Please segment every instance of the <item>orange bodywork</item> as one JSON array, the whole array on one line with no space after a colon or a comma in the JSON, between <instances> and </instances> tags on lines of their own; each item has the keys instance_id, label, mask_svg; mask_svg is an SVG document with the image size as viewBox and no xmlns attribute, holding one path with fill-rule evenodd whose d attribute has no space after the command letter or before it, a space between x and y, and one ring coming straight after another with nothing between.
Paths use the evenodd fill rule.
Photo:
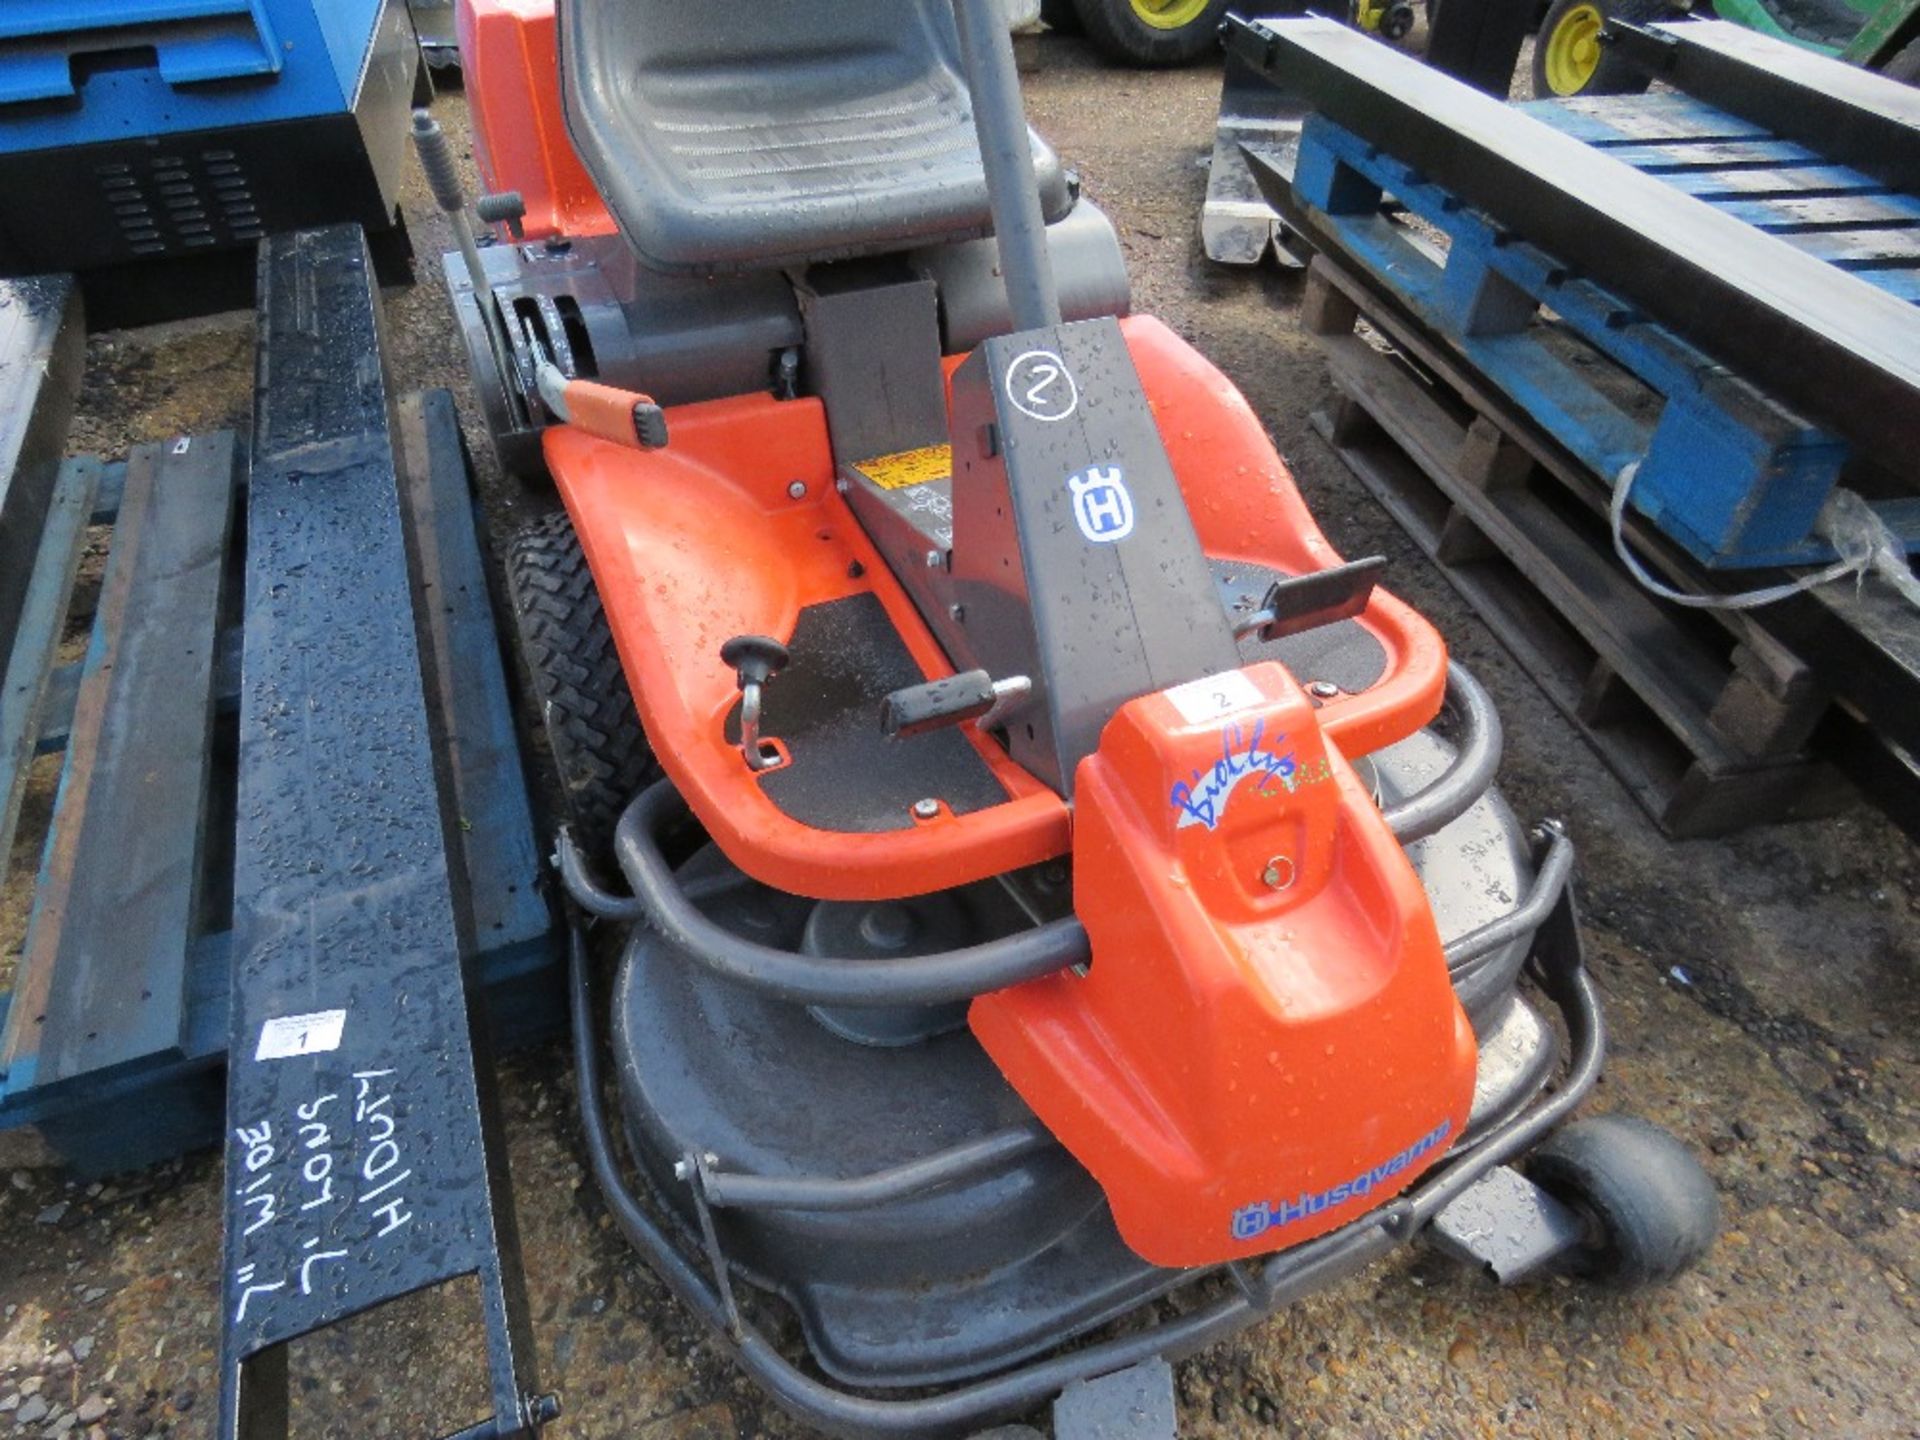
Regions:
<instances>
[{"instance_id":1,"label":"orange bodywork","mask_svg":"<svg viewBox=\"0 0 1920 1440\"><path fill-rule=\"evenodd\" d=\"M943 814L906 831L865 834L823 831L791 819L773 804L723 729L738 689L718 650L733 634L756 633L789 640L803 607L865 592L875 594L928 679L953 673L944 653L838 493L824 413L817 401L751 395L671 408L669 447L644 453L562 425L545 431L545 456L586 551L648 735L667 773L729 858L755 878L795 894L845 900L889 898L952 887L1063 854L1071 841L1066 805L986 738L967 732L1010 797L1006 803L967 815ZM1121 322L1205 549L1212 555L1297 572L1337 564L1255 416L1224 377L1166 327L1147 317ZM1403 603L1378 590L1361 619L1388 652L1388 671L1373 688L1323 707L1320 724L1345 753L1356 756L1407 736L1437 714L1444 685L1445 651L1435 630Z\"/></svg>"},{"instance_id":2,"label":"orange bodywork","mask_svg":"<svg viewBox=\"0 0 1920 1440\"><path fill-rule=\"evenodd\" d=\"M641 452L562 425L545 432L546 457L587 554L650 741L668 774L727 857L756 878L786 891L829 899L878 899L951 887L1069 852L1074 856L1075 909L1090 933L1093 964L974 1000L969 1023L1016 1090L1104 1188L1122 1236L1146 1260L1175 1267L1215 1263L1298 1244L1379 1205L1444 1153L1466 1124L1477 1061L1472 1029L1454 995L1421 881L1348 760L1412 734L1439 711L1447 659L1437 632L1406 605L1377 590L1359 620L1386 649L1387 671L1371 689L1316 706L1278 663L1231 672L1229 704L1192 719L1169 690L1123 705L1077 772L1074 811L972 728L966 732L1009 796L1003 804L878 835L824 832L787 817L724 733L738 687L719 650L736 633L791 638L802 608L866 591L876 597L928 679L952 673L944 654L841 497L820 403L753 395L673 408L667 448ZM1131 317L1121 327L1206 553L1295 573L1339 564L1251 409L1218 371L1158 321Z\"/></svg>"},{"instance_id":3,"label":"orange bodywork","mask_svg":"<svg viewBox=\"0 0 1920 1440\"><path fill-rule=\"evenodd\" d=\"M1064 853L1069 839L1065 804L982 736L973 741L1011 797L1005 804L961 817L947 812L904 831L864 834L828 833L792 820L774 805L723 729L738 696L736 677L718 656L725 640L748 632L789 639L803 607L862 593L874 593L928 677L952 673L941 650L837 493L823 410L817 401L752 395L670 409L670 445L642 452L563 425L545 432L546 457L583 543L648 736L666 772L727 856L756 879L794 893L832 899L886 898L948 888Z\"/></svg>"},{"instance_id":4,"label":"orange bodywork","mask_svg":"<svg viewBox=\"0 0 1920 1440\"><path fill-rule=\"evenodd\" d=\"M1232 714L1191 722L1163 692L1124 705L1076 774L1074 906L1090 936L1093 964L978 998L970 1008L971 1029L1036 1114L1103 1185L1123 1239L1144 1258L1169 1267L1208 1264L1292 1245L1342 1225L1381 1203L1442 1155L1467 1121L1477 1050L1469 1021L1453 994L1431 910L1413 867L1299 686L1279 664L1249 667L1245 700Z\"/></svg>"},{"instance_id":5,"label":"orange bodywork","mask_svg":"<svg viewBox=\"0 0 1920 1440\"><path fill-rule=\"evenodd\" d=\"M616 228L567 135L559 88L554 0L457 0L456 23L465 89L471 112L475 161L486 192L519 191L527 205L522 227L530 239L612 233Z\"/></svg>"}]
</instances>

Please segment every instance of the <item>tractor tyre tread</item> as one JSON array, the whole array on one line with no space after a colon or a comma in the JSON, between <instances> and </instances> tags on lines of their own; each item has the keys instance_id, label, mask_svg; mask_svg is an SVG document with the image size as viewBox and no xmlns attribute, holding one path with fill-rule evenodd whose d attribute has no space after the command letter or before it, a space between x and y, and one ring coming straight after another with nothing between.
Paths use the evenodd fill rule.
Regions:
<instances>
[{"instance_id":1,"label":"tractor tyre tread","mask_svg":"<svg viewBox=\"0 0 1920 1440\"><path fill-rule=\"evenodd\" d=\"M563 807L581 845L590 856L606 854L620 813L640 789L659 775L586 557L566 511L558 509L522 529L509 544L505 569L518 641L559 779Z\"/></svg>"}]
</instances>

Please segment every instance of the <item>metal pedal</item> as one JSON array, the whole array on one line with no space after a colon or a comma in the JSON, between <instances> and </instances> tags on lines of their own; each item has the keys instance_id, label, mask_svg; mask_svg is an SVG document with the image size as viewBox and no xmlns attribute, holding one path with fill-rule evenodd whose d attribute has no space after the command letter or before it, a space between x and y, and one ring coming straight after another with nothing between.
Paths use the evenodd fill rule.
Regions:
<instances>
[{"instance_id":1,"label":"metal pedal","mask_svg":"<svg viewBox=\"0 0 1920 1440\"><path fill-rule=\"evenodd\" d=\"M1365 610L1386 560L1384 556L1375 556L1273 582L1259 609L1236 622L1235 639L1255 633L1261 641L1272 641L1359 615Z\"/></svg>"},{"instance_id":2,"label":"metal pedal","mask_svg":"<svg viewBox=\"0 0 1920 1440\"><path fill-rule=\"evenodd\" d=\"M882 704L880 720L882 731L892 738L905 738L979 719L983 728L989 728L997 715L1031 692L1031 681L1022 675L995 682L985 670L973 670L892 692Z\"/></svg>"}]
</instances>

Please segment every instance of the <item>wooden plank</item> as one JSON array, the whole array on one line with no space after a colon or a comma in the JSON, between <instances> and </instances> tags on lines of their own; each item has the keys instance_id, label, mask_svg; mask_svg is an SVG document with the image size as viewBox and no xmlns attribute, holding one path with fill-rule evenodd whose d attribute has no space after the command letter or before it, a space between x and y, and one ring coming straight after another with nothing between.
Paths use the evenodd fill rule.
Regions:
<instances>
[{"instance_id":1,"label":"wooden plank","mask_svg":"<svg viewBox=\"0 0 1920 1440\"><path fill-rule=\"evenodd\" d=\"M1673 622L1615 564L1583 543L1536 496L1515 487L1479 495L1466 485L1450 497L1526 575L1529 580L1686 743L1691 752L1723 767L1735 760L1704 723L1725 677L1725 672L1702 653L1697 641ZM1454 472L1463 436L1426 389L1356 337L1321 337L1337 386L1358 400L1387 434L1428 474Z\"/></svg>"},{"instance_id":2,"label":"wooden plank","mask_svg":"<svg viewBox=\"0 0 1920 1440\"><path fill-rule=\"evenodd\" d=\"M42 1086L132 1063L179 1057L185 1036L189 944L199 895L212 718L212 681L225 557L232 516L238 455L231 434L144 448L134 453L87 667L76 703L74 729L24 958L40 1003L17 1015L6 1058L13 1086L29 1039L33 1054L32 1084Z\"/></svg>"},{"instance_id":3,"label":"wooden plank","mask_svg":"<svg viewBox=\"0 0 1920 1440\"><path fill-rule=\"evenodd\" d=\"M1330 417L1321 413L1312 422L1381 505L1407 530L1555 705L1569 717L1627 789L1664 831L1678 839L1719 834L1765 820L1830 813L1851 803L1852 794L1825 765L1798 758L1777 764L1723 767L1694 756L1647 708L1643 699L1614 681L1607 704L1596 703L1590 682L1614 676L1580 633L1532 586L1526 574L1504 552L1448 561L1440 552L1449 520L1457 517L1434 478L1381 426L1336 440ZM1410 423L1408 430L1426 433L1423 451L1430 456L1445 450L1444 427L1429 416Z\"/></svg>"},{"instance_id":4,"label":"wooden plank","mask_svg":"<svg viewBox=\"0 0 1920 1440\"><path fill-rule=\"evenodd\" d=\"M10 654L65 443L84 360L85 332L79 289L71 276L57 275L0 280L0 657Z\"/></svg>"},{"instance_id":5,"label":"wooden plank","mask_svg":"<svg viewBox=\"0 0 1920 1440\"><path fill-rule=\"evenodd\" d=\"M1800 144L1768 138L1740 140L1694 140L1657 144L1636 144L1611 147L1604 153L1649 174L1664 178L1666 171L1721 172L1733 169L1772 168L1824 164L1822 157Z\"/></svg>"},{"instance_id":6,"label":"wooden plank","mask_svg":"<svg viewBox=\"0 0 1920 1440\"><path fill-rule=\"evenodd\" d=\"M1920 226L1920 199L1893 192L1821 196L1793 196L1768 200L1728 199L1716 202L1716 208L1758 228L1780 233L1817 229L1838 230L1885 225Z\"/></svg>"},{"instance_id":7,"label":"wooden plank","mask_svg":"<svg viewBox=\"0 0 1920 1440\"><path fill-rule=\"evenodd\" d=\"M1857 272L1861 279L1899 298L1912 303L1920 303L1920 269L1891 269L1887 270L1866 270Z\"/></svg>"},{"instance_id":8,"label":"wooden plank","mask_svg":"<svg viewBox=\"0 0 1920 1440\"><path fill-rule=\"evenodd\" d=\"M1363 282L1322 255L1309 273L1309 286L1333 285L1422 371L1419 378L1353 335L1344 338L1348 363L1378 380L1351 399L1347 387L1336 383L1337 408L1351 418L1339 431L1325 415L1314 422L1376 498L1395 516L1575 723L1664 830L1675 835L1716 833L1767 818L1828 812L1851 801L1828 767L1799 755L1780 759L1742 756L1727 745L1697 701L1702 692L1719 697L1733 671L1697 633L1683 633L1677 641L1703 662L1692 701L1675 689L1665 698L1669 714L1677 702L1691 717L1685 732L1676 732L1641 693L1661 678L1645 664L1624 667L1635 683L1626 702L1606 649L1579 624L1597 607L1563 611L1558 590L1534 582L1558 535L1589 547L1603 568L1610 563L1603 534L1584 538L1538 495L1510 484L1485 495L1476 475L1473 430L1505 423L1503 404ZM1768 688L1787 696L1806 677L1805 668L1745 615L1713 616L1765 666ZM1539 432L1506 430L1540 468L1583 502L1603 500L1590 476ZM1629 532L1656 566L1666 558L1657 538L1630 520ZM1589 716L1597 667L1609 672L1611 703ZM1464 523L1482 531L1492 548L1458 543ZM1527 501L1513 521L1514 499Z\"/></svg>"},{"instance_id":9,"label":"wooden plank","mask_svg":"<svg viewBox=\"0 0 1920 1440\"><path fill-rule=\"evenodd\" d=\"M1738 197L1781 197L1826 194L1836 195L1884 192L1884 186L1857 171L1837 166L1815 164L1792 167L1691 171L1672 171L1657 175L1659 180L1698 198L1709 200Z\"/></svg>"},{"instance_id":10,"label":"wooden plank","mask_svg":"<svg viewBox=\"0 0 1920 1440\"><path fill-rule=\"evenodd\" d=\"M1683 95L1656 93L1636 96L1599 96L1526 102L1516 107L1576 138L1599 145L1680 139L1747 139L1767 136L1767 130Z\"/></svg>"},{"instance_id":11,"label":"wooden plank","mask_svg":"<svg viewBox=\"0 0 1920 1440\"><path fill-rule=\"evenodd\" d=\"M65 749L70 739L80 682L84 675L84 663L75 662L58 668L49 678L41 708L37 749L40 754L56 753ZM223 628L218 638L215 655L214 698L216 715L232 715L238 709L241 638L237 625Z\"/></svg>"},{"instance_id":12,"label":"wooden plank","mask_svg":"<svg viewBox=\"0 0 1920 1440\"><path fill-rule=\"evenodd\" d=\"M1920 265L1920 230L1909 228L1875 228L1838 231L1819 231L1782 237L1798 249L1846 269L1890 268L1895 266L1909 268Z\"/></svg>"},{"instance_id":13,"label":"wooden plank","mask_svg":"<svg viewBox=\"0 0 1920 1440\"><path fill-rule=\"evenodd\" d=\"M49 691L101 469L99 461L82 457L62 464L28 570L20 610L4 672L0 676L0 826L0 872L11 849L28 775L38 748L41 714Z\"/></svg>"}]
</instances>

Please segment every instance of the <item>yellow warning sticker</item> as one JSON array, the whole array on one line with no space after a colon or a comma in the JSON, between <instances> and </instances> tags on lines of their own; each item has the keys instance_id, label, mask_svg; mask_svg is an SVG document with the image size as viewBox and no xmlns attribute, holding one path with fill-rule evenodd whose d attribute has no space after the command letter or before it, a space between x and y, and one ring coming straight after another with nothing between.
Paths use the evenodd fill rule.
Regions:
<instances>
[{"instance_id":1,"label":"yellow warning sticker","mask_svg":"<svg viewBox=\"0 0 1920 1440\"><path fill-rule=\"evenodd\" d=\"M891 491L948 479L952 472L951 446L946 443L887 455L859 462L854 467L880 488Z\"/></svg>"}]
</instances>

